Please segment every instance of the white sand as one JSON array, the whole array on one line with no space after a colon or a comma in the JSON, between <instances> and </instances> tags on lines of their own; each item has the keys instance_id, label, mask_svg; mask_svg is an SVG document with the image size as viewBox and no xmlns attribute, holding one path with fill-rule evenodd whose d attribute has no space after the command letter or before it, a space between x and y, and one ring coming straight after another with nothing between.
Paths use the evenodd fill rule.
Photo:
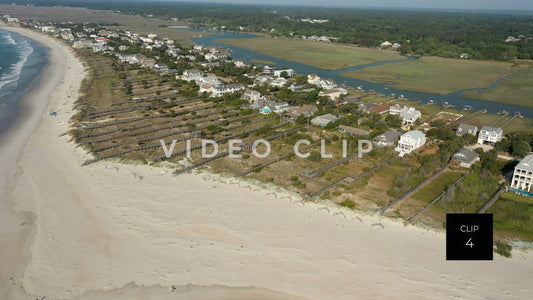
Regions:
<instances>
[{"instance_id":1,"label":"white sand","mask_svg":"<svg viewBox=\"0 0 533 300\"><path fill-rule=\"evenodd\" d=\"M58 134L66 130L66 125L57 123L69 119L73 97L82 77L82 67L69 52L48 39L23 31L51 48L52 76L47 77L41 89L56 86L48 107L58 111L58 118L44 116L40 101L26 128L17 131L17 137L24 140L31 134L17 165L2 170L1 179L16 174L0 207L0 299L33 299L44 296L48 299L76 298L93 299L229 299L269 298L282 299L426 298L503 298L507 296L524 299L532 295L533 254L514 250L512 260L496 256L494 261L468 262L445 262L445 235L372 216L357 215L350 211L320 204L301 204L296 196L257 187L228 178L210 174L173 176L157 168L114 164L108 161L80 168L86 154ZM13 143L1 143L1 160L16 157L17 149ZM172 284L178 287L174 293L169 289ZM46 91L40 90L39 96L48 95Z\"/></svg>"}]
</instances>

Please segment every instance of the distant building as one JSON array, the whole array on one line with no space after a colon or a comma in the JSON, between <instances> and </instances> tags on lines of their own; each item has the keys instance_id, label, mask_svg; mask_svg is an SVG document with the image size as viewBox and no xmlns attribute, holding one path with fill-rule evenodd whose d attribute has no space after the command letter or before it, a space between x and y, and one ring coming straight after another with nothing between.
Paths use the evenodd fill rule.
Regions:
<instances>
[{"instance_id":1,"label":"distant building","mask_svg":"<svg viewBox=\"0 0 533 300\"><path fill-rule=\"evenodd\" d=\"M346 94L347 94L347 92L340 89L335 88L333 89L321 91L319 92L318 96L322 96L327 97L334 101L339 99L342 96Z\"/></svg>"},{"instance_id":2,"label":"distant building","mask_svg":"<svg viewBox=\"0 0 533 300\"><path fill-rule=\"evenodd\" d=\"M221 85L222 85L217 76L207 76L203 77L198 78L200 79L195 80L195 83L200 86L203 85L211 85L217 87Z\"/></svg>"},{"instance_id":3,"label":"distant building","mask_svg":"<svg viewBox=\"0 0 533 300\"><path fill-rule=\"evenodd\" d=\"M307 81L309 84L318 85L320 84L321 79L318 75L314 74L309 74L311 75L307 75Z\"/></svg>"},{"instance_id":4,"label":"distant building","mask_svg":"<svg viewBox=\"0 0 533 300\"><path fill-rule=\"evenodd\" d=\"M209 96L211 97L221 97L225 94L235 93L236 92L244 90L244 86L241 84L229 84L227 85L222 85L218 86L210 85L201 85L199 90L199 94L201 94L205 92L211 95Z\"/></svg>"},{"instance_id":5,"label":"distant building","mask_svg":"<svg viewBox=\"0 0 533 300\"><path fill-rule=\"evenodd\" d=\"M292 84L289 88L292 92L294 92L302 90L305 86L303 83L296 83Z\"/></svg>"},{"instance_id":6,"label":"distant building","mask_svg":"<svg viewBox=\"0 0 533 300\"><path fill-rule=\"evenodd\" d=\"M451 162L453 165L457 165L462 167L469 168L476 162L480 160L479 155L471 150L466 148L463 148L463 149L459 151L452 156Z\"/></svg>"},{"instance_id":7,"label":"distant building","mask_svg":"<svg viewBox=\"0 0 533 300\"><path fill-rule=\"evenodd\" d=\"M384 103L383 103L369 109L369 112L375 112L381 114L385 114L389 112L390 108L390 104Z\"/></svg>"},{"instance_id":8,"label":"distant building","mask_svg":"<svg viewBox=\"0 0 533 300\"><path fill-rule=\"evenodd\" d=\"M501 140L503 136L503 132L502 128L499 127L495 128L496 127L483 126L479 133L477 143L480 144L488 144L493 145Z\"/></svg>"},{"instance_id":9,"label":"distant building","mask_svg":"<svg viewBox=\"0 0 533 300\"><path fill-rule=\"evenodd\" d=\"M268 101L266 106L273 112L279 114L281 114L285 112L291 108L289 104L286 102L284 102Z\"/></svg>"},{"instance_id":10,"label":"distant building","mask_svg":"<svg viewBox=\"0 0 533 300\"><path fill-rule=\"evenodd\" d=\"M293 77L295 73L294 70L290 69L285 69L281 70L275 70L273 73L274 76L278 77L282 77L283 72L287 73L286 74L286 76L283 76L284 77Z\"/></svg>"},{"instance_id":11,"label":"distant building","mask_svg":"<svg viewBox=\"0 0 533 300\"><path fill-rule=\"evenodd\" d=\"M407 109L406 109L399 114L400 118L402 118L403 122L403 126L410 126L414 125L417 120L421 117L421 112L412 107L411 107Z\"/></svg>"},{"instance_id":12,"label":"distant building","mask_svg":"<svg viewBox=\"0 0 533 300\"><path fill-rule=\"evenodd\" d=\"M377 106L378 104L370 102L368 103L360 103L358 106L358 110L364 113L369 113L371 109Z\"/></svg>"},{"instance_id":13,"label":"distant building","mask_svg":"<svg viewBox=\"0 0 533 300\"><path fill-rule=\"evenodd\" d=\"M478 129L476 126L467 124L460 124L456 132L457 137L458 136L462 136L466 134L469 134L475 136L477 135Z\"/></svg>"},{"instance_id":14,"label":"distant building","mask_svg":"<svg viewBox=\"0 0 533 300\"><path fill-rule=\"evenodd\" d=\"M375 148L394 147L396 143L402 134L399 131L395 130L389 130L385 132L384 133L377 136L373 139L373 145Z\"/></svg>"},{"instance_id":15,"label":"distant building","mask_svg":"<svg viewBox=\"0 0 533 300\"><path fill-rule=\"evenodd\" d=\"M359 95L345 95L340 102L341 105L352 104L358 104L361 102L361 98L363 98Z\"/></svg>"},{"instance_id":16,"label":"distant building","mask_svg":"<svg viewBox=\"0 0 533 300\"><path fill-rule=\"evenodd\" d=\"M284 78L282 76L271 81L270 84L271 86L280 88L287 84L287 80Z\"/></svg>"},{"instance_id":17,"label":"distant building","mask_svg":"<svg viewBox=\"0 0 533 300\"><path fill-rule=\"evenodd\" d=\"M388 41L386 41L380 44L380 48L384 49L387 48L391 47L394 44Z\"/></svg>"},{"instance_id":18,"label":"distant building","mask_svg":"<svg viewBox=\"0 0 533 300\"><path fill-rule=\"evenodd\" d=\"M418 130L414 130L405 133L401 136L397 146L395 149L396 152L399 152L399 156L402 157L406 154L412 153L410 152L421 147L425 144L426 140L425 134Z\"/></svg>"},{"instance_id":19,"label":"distant building","mask_svg":"<svg viewBox=\"0 0 533 300\"><path fill-rule=\"evenodd\" d=\"M257 102L261 97L261 93L257 91L249 89L247 89L243 94L241 98L241 99L246 100L252 103Z\"/></svg>"},{"instance_id":20,"label":"distant building","mask_svg":"<svg viewBox=\"0 0 533 300\"><path fill-rule=\"evenodd\" d=\"M311 124L316 126L320 126L324 127L328 125L329 123L334 122L337 120L337 117L331 114L327 114L319 116L318 116L312 119L311 120Z\"/></svg>"},{"instance_id":21,"label":"distant building","mask_svg":"<svg viewBox=\"0 0 533 300\"><path fill-rule=\"evenodd\" d=\"M529 196L533 196L533 154L527 156L522 159L519 164L515 166L513 177L511 184L511 191L525 195Z\"/></svg>"},{"instance_id":22,"label":"distant building","mask_svg":"<svg viewBox=\"0 0 533 300\"><path fill-rule=\"evenodd\" d=\"M324 89L326 90L330 90L336 87L337 87L337 85L333 79L321 79L318 85Z\"/></svg>"},{"instance_id":23,"label":"distant building","mask_svg":"<svg viewBox=\"0 0 533 300\"><path fill-rule=\"evenodd\" d=\"M182 73L184 74L180 76L180 79L184 80L188 82L193 81L200 81L200 80L203 76L203 72L199 70L195 69L189 69L191 70L186 70Z\"/></svg>"},{"instance_id":24,"label":"distant building","mask_svg":"<svg viewBox=\"0 0 533 300\"><path fill-rule=\"evenodd\" d=\"M266 65L263 68L263 72L264 74L273 75L275 70L277 70L277 67L276 66Z\"/></svg>"},{"instance_id":25,"label":"distant building","mask_svg":"<svg viewBox=\"0 0 533 300\"><path fill-rule=\"evenodd\" d=\"M352 135L353 136L364 135L368 135L369 133L369 131L362 129L344 125L339 125L338 127L338 131L344 134Z\"/></svg>"},{"instance_id":26,"label":"distant building","mask_svg":"<svg viewBox=\"0 0 533 300\"><path fill-rule=\"evenodd\" d=\"M319 110L315 107L315 106L307 104L299 107L293 107L288 110L285 114L285 117L292 121L296 120L298 116L302 115L306 117L310 117L311 116Z\"/></svg>"},{"instance_id":27,"label":"distant building","mask_svg":"<svg viewBox=\"0 0 533 300\"><path fill-rule=\"evenodd\" d=\"M402 106L398 104L394 104L396 105L392 105L389 110L389 114L394 115L400 115L400 113L406 109L406 106Z\"/></svg>"}]
</instances>

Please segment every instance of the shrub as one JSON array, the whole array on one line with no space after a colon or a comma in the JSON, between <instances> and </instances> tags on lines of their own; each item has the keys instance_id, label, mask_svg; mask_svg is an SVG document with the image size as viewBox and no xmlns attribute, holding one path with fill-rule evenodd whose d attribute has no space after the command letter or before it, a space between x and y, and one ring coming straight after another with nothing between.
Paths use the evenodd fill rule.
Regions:
<instances>
[{"instance_id":1,"label":"shrub","mask_svg":"<svg viewBox=\"0 0 533 300\"><path fill-rule=\"evenodd\" d=\"M347 199L340 203L341 206L346 207L352 209L355 207L355 202L351 200Z\"/></svg>"},{"instance_id":2,"label":"shrub","mask_svg":"<svg viewBox=\"0 0 533 300\"><path fill-rule=\"evenodd\" d=\"M501 241L497 241L496 243L496 247L495 252L502 256L509 258L511 257L512 246L506 243Z\"/></svg>"}]
</instances>

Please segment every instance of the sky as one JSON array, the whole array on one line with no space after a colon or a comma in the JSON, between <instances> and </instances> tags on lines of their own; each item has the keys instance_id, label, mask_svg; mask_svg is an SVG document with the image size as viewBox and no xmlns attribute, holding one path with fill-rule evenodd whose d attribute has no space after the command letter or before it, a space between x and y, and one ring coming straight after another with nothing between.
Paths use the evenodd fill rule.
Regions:
<instances>
[{"instance_id":1,"label":"sky","mask_svg":"<svg viewBox=\"0 0 533 300\"><path fill-rule=\"evenodd\" d=\"M272 5L277 5L320 6L343 7L359 7L394 8L417 8L421 9L425 8L440 9L466 9L471 10L475 9L482 10L528 10L533 11L533 0L336 0L332 1L308 0L270 0L266 1L262 0L199 0L194 1L180 0L173 1L188 2L232 3Z\"/></svg>"}]
</instances>

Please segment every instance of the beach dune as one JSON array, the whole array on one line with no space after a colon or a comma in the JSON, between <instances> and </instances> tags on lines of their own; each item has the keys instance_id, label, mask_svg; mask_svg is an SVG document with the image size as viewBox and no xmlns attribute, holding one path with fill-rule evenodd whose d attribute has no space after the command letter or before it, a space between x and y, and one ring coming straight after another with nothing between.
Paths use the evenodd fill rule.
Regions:
<instances>
[{"instance_id":1,"label":"beach dune","mask_svg":"<svg viewBox=\"0 0 533 300\"><path fill-rule=\"evenodd\" d=\"M80 166L88 154L70 142L68 136L57 136L68 128L66 123L72 114L72 106L84 74L83 66L68 49L57 42L20 28L18 31L49 47L51 62L46 72L53 73L31 92L49 99L38 103L31 102L28 116L14 136L18 143L1 144L2 161L15 162L1 172L2 180L12 179L5 186L0 211L0 267L0 295L0 299L32 299L45 296L50 299L270 299L441 298L502 298L508 296L525 299L533 293L531 286L533 259L531 252L514 251L512 260L496 256L494 261L445 261L445 234L403 224L377 216L363 215L325 203L303 203L298 196L272 186L256 187L254 182L242 183L229 177L207 173L173 176L169 169L140 165L127 165L104 161L85 167ZM58 117L44 116L47 107L58 112ZM255 185L251 191L246 185Z\"/></svg>"}]
</instances>

